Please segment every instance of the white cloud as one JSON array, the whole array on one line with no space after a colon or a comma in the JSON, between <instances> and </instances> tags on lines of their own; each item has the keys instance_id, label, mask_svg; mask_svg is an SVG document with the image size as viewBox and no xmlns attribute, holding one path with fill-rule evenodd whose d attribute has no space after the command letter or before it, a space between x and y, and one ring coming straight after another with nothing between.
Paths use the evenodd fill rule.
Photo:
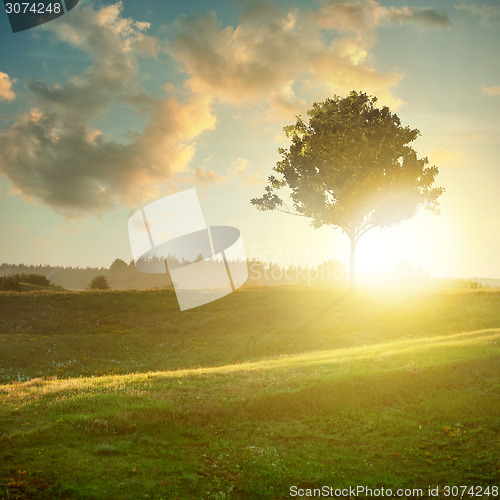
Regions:
<instances>
[{"instance_id":1,"label":"white cloud","mask_svg":"<svg viewBox=\"0 0 500 500\"><path fill-rule=\"evenodd\" d=\"M0 99L9 100L15 100L15 94L12 89L12 85L16 80L11 79L6 73L0 72Z\"/></svg>"},{"instance_id":2,"label":"white cloud","mask_svg":"<svg viewBox=\"0 0 500 500\"><path fill-rule=\"evenodd\" d=\"M226 177L222 176L214 171L212 170L208 170L203 166L194 169L194 177L190 179L193 182L203 185L207 185L215 183L224 182L226 179Z\"/></svg>"},{"instance_id":3,"label":"white cloud","mask_svg":"<svg viewBox=\"0 0 500 500\"><path fill-rule=\"evenodd\" d=\"M307 102L334 93L345 94L354 89L376 94L383 103L396 108L403 103L392 92L402 77L398 72L377 72L371 50L376 38L375 33L378 27L392 23L410 23L429 28L446 27L450 25L449 17L430 8L386 8L374 0L356 0L348 2L322 0L316 8L289 7L283 9L265 0L245 3L242 15L237 26L222 26L214 11L197 14L191 17L179 16L167 30L173 40L167 45L171 56L181 64L187 76L187 85L193 92L208 95L219 101L235 104L267 102L271 109L267 117L288 117L305 111Z\"/></svg>"},{"instance_id":4,"label":"white cloud","mask_svg":"<svg viewBox=\"0 0 500 500\"><path fill-rule=\"evenodd\" d=\"M307 101L333 93L344 94L354 89L361 89L375 94L385 103L396 107L402 103L391 91L403 76L396 72L382 73L375 68L371 53L377 27L391 23L408 22L430 27L444 27L450 24L448 17L432 9L386 8L374 0L351 2L324 1L315 9L293 7L282 9L266 1L246 3L237 27L222 26L214 11L197 14L191 17L180 16L166 29L173 40L168 44L168 52L183 68L187 76L187 85L193 92L208 95L217 100L234 104L267 102L278 116L303 112Z\"/></svg>"}]
</instances>

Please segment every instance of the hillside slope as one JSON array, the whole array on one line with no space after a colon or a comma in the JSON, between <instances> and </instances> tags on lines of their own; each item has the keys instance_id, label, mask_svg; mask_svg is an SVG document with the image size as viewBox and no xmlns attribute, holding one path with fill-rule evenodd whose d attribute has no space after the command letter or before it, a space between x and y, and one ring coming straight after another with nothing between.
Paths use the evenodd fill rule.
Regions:
<instances>
[{"instance_id":1,"label":"hillside slope","mask_svg":"<svg viewBox=\"0 0 500 500\"><path fill-rule=\"evenodd\" d=\"M37 380L0 386L1 461L0 488L1 498L83 498L88 499L189 498L289 498L290 487L312 488L326 485L337 488L361 485L390 488L422 488L459 484L490 486L498 479L499 379L500 328L481 330L264 358L257 361L200 368L84 378Z\"/></svg>"}]
</instances>

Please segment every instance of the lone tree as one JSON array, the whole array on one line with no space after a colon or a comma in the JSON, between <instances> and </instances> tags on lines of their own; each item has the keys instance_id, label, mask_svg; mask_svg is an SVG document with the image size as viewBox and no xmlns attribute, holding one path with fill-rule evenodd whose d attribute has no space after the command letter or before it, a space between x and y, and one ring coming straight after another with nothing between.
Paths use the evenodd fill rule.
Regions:
<instances>
[{"instance_id":1,"label":"lone tree","mask_svg":"<svg viewBox=\"0 0 500 500\"><path fill-rule=\"evenodd\" d=\"M92 290L106 290L110 289L109 282L107 277L103 275L97 275L99 276L95 276L90 282L89 285L89 289Z\"/></svg>"},{"instance_id":2,"label":"lone tree","mask_svg":"<svg viewBox=\"0 0 500 500\"><path fill-rule=\"evenodd\" d=\"M309 218L313 227L330 226L341 228L350 239L350 286L355 286L355 248L362 235L376 227L388 227L410 218L422 207L438 214L438 198L444 192L443 188L432 187L439 168L435 166L426 167L428 158L419 159L416 152L409 144L419 136L420 130L402 126L399 117L385 106L380 109L375 106L377 99L362 92L351 91L345 99L336 96L321 103L315 103L308 112L309 124L297 117L296 124L284 127L285 132L291 143L288 149L278 148L281 158L273 169L279 176L270 175L263 197L251 199L251 203L261 210L276 210ZM287 204L275 192L284 187L290 188L291 204Z\"/></svg>"}]
</instances>

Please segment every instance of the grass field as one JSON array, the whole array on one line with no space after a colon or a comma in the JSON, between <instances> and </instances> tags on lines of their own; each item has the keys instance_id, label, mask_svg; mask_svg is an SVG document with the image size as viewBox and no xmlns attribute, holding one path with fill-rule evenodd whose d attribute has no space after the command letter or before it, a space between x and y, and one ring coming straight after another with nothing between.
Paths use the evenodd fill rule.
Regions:
<instances>
[{"instance_id":1,"label":"grass field","mask_svg":"<svg viewBox=\"0 0 500 500\"><path fill-rule=\"evenodd\" d=\"M200 308L180 313L172 291L125 292L45 292L3 293L0 297L0 431L0 498L169 499L290 498L290 487L310 488L359 486L422 489L426 499L428 486L441 486L440 499L445 485L498 486L499 473L500 319L500 291L386 292L288 288L247 289ZM494 498L492 489L481 498Z\"/></svg>"}]
</instances>

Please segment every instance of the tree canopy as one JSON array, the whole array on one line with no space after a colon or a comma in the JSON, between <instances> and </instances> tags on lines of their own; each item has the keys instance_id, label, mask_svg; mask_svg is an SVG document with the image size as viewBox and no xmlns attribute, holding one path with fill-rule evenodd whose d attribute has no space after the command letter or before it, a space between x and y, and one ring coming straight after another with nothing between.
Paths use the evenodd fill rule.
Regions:
<instances>
[{"instance_id":1,"label":"tree canopy","mask_svg":"<svg viewBox=\"0 0 500 500\"><path fill-rule=\"evenodd\" d=\"M320 103L315 103L308 112L309 122L304 121L299 115L295 124L286 126L284 130L291 143L288 149L279 148L281 158L273 169L278 176L270 175L263 197L251 199L251 203L261 210L277 210L309 218L313 226L317 228L325 225L340 227L351 240L351 279L354 279L354 248L360 237L372 228L391 226L412 217L420 207L437 212L438 199L445 189L432 186L439 169L435 166L428 166L428 158L418 158L416 151L409 144L419 136L419 130L402 125L400 118L387 107L376 108L377 99L362 92L352 91L346 98L335 96ZM276 192L285 187L289 187L291 203L286 203Z\"/></svg>"}]
</instances>

